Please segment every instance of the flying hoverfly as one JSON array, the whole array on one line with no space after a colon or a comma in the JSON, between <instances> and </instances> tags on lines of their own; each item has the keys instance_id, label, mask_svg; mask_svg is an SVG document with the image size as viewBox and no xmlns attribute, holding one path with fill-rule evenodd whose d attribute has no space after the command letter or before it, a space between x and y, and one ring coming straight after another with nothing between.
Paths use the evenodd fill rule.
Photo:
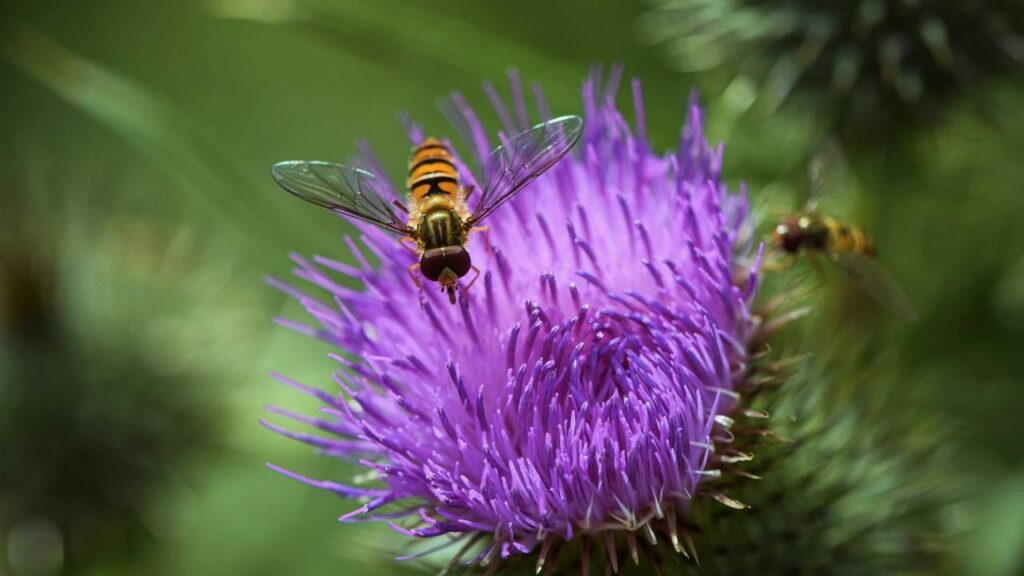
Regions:
<instances>
[{"instance_id":1,"label":"flying hoverfly","mask_svg":"<svg viewBox=\"0 0 1024 576\"><path fill-rule=\"evenodd\" d=\"M450 149L442 140L428 137L414 147L409 164L408 190L409 202L404 204L395 199L389 181L384 177L360 168L320 161L282 161L272 167L272 176L280 186L293 195L346 216L371 223L399 235L401 242L411 244L420 260L409 267L409 273L417 288L422 288L416 269L428 280L438 283L454 305L459 280L472 270L479 274L466 248L470 232L487 230L479 225L497 208L511 199L541 174L558 162L574 145L581 133L582 119L577 116L563 116L539 124L507 140L484 160L477 180L481 191L473 210L466 203L473 189L463 186ZM397 214L393 207L406 214L404 219Z\"/></svg>"},{"instance_id":2,"label":"flying hoverfly","mask_svg":"<svg viewBox=\"0 0 1024 576\"><path fill-rule=\"evenodd\" d=\"M835 145L825 145L812 159L808 170L810 190L807 201L801 211L784 216L775 227L772 236L772 242L776 248L788 255L790 264L802 253L806 255L818 266L817 255L823 255L836 264L851 277L859 289L903 321L911 321L917 316L909 298L896 281L875 257L876 251L874 242L860 226L820 213L817 209L818 201L830 192L832 186L835 168L839 153Z\"/></svg>"}]
</instances>

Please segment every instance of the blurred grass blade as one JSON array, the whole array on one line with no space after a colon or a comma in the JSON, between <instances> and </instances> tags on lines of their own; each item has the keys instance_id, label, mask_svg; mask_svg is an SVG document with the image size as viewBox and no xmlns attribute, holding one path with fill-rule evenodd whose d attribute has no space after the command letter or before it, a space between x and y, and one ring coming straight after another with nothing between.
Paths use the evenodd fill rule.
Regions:
<instances>
[{"instance_id":1,"label":"blurred grass blade","mask_svg":"<svg viewBox=\"0 0 1024 576\"><path fill-rule=\"evenodd\" d=\"M31 26L19 23L7 28L7 40L2 45L2 54L13 64L40 82L62 98L122 137L183 192L194 195L200 203L225 215L221 220L233 223L267 241L276 230L240 196L239 191L251 190L255 184L233 170L225 154L216 148L196 125L146 89L70 51Z\"/></svg>"},{"instance_id":2,"label":"blurred grass blade","mask_svg":"<svg viewBox=\"0 0 1024 576\"><path fill-rule=\"evenodd\" d=\"M437 75L440 67L473 78L494 76L496 62L506 67L511 66L528 73L530 77L545 85L549 97L555 102L574 102L577 98L576 82L583 74L579 68L555 54L537 49L526 43L497 35L451 16L434 6L392 1L323 3L292 0L209 0L209 8L216 16L277 24L296 24L341 45L343 50L360 56L379 59L388 58L390 64L415 68L415 72ZM436 64L429 67L421 65L425 60ZM453 46L452 38L458 38L458 48Z\"/></svg>"}]
</instances>

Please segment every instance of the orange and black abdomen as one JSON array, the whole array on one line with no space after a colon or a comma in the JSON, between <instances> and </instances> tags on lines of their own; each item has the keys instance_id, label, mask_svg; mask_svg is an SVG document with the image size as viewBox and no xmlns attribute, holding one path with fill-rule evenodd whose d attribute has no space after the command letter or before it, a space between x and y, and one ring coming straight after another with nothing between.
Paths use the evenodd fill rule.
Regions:
<instances>
[{"instance_id":1,"label":"orange and black abdomen","mask_svg":"<svg viewBox=\"0 0 1024 576\"><path fill-rule=\"evenodd\" d=\"M407 183L413 203L418 206L431 197L442 195L450 197L454 204L459 187L459 179L451 153L447 146L439 140L432 138L427 138L413 150L409 168L409 177Z\"/></svg>"},{"instance_id":2,"label":"orange and black abdomen","mask_svg":"<svg viewBox=\"0 0 1024 576\"><path fill-rule=\"evenodd\" d=\"M868 255L874 255L874 245L868 236L860 227L842 222L828 216L824 216L820 218L828 231L828 240L827 252L837 253L850 252Z\"/></svg>"}]
</instances>

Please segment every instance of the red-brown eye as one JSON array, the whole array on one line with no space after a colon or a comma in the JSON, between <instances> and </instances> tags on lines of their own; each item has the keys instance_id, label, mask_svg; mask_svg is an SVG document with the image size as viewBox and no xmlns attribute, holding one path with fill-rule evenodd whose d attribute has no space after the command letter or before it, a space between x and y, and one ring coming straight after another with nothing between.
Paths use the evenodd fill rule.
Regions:
<instances>
[{"instance_id":1,"label":"red-brown eye","mask_svg":"<svg viewBox=\"0 0 1024 576\"><path fill-rule=\"evenodd\" d=\"M432 281L438 281L442 273L446 268L451 270L456 276L461 277L468 273L471 268L471 260L468 252L462 248L456 246L427 250L422 256L420 262L421 271L426 278Z\"/></svg>"},{"instance_id":2,"label":"red-brown eye","mask_svg":"<svg viewBox=\"0 0 1024 576\"><path fill-rule=\"evenodd\" d=\"M803 239L803 233L799 227L796 219L787 218L780 223L776 228L776 237L779 245L785 252L796 252L800 249Z\"/></svg>"}]
</instances>

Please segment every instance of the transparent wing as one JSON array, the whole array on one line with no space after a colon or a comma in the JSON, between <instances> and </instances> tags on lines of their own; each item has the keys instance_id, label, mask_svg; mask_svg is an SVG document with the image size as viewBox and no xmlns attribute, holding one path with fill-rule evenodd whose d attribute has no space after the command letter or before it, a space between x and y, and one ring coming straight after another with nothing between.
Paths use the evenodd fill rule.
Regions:
<instances>
[{"instance_id":1,"label":"transparent wing","mask_svg":"<svg viewBox=\"0 0 1024 576\"><path fill-rule=\"evenodd\" d=\"M810 160L808 167L808 175L809 189L804 208L805 211L812 212L817 211L820 200L827 197L835 196L836 190L843 166L841 150L836 142L829 140L819 146Z\"/></svg>"},{"instance_id":2,"label":"transparent wing","mask_svg":"<svg viewBox=\"0 0 1024 576\"><path fill-rule=\"evenodd\" d=\"M485 218L498 207L513 197L527 185L561 159L572 147L580 137L583 120L578 116L563 116L540 124L511 138L506 144L495 149L484 162L481 168L480 184L482 191L469 223L476 224Z\"/></svg>"},{"instance_id":3,"label":"transparent wing","mask_svg":"<svg viewBox=\"0 0 1024 576\"><path fill-rule=\"evenodd\" d=\"M916 313L908 295L886 269L876 260L866 255L853 253L840 253L832 256L833 260L852 278L861 290L903 321L913 321L916 317Z\"/></svg>"},{"instance_id":4,"label":"transparent wing","mask_svg":"<svg viewBox=\"0 0 1024 576\"><path fill-rule=\"evenodd\" d=\"M386 181L364 170L348 166L319 161L284 161L273 165L271 172L276 182L289 193L317 205L379 226L403 235L411 233L408 225L395 214L389 201L389 186Z\"/></svg>"}]
</instances>

